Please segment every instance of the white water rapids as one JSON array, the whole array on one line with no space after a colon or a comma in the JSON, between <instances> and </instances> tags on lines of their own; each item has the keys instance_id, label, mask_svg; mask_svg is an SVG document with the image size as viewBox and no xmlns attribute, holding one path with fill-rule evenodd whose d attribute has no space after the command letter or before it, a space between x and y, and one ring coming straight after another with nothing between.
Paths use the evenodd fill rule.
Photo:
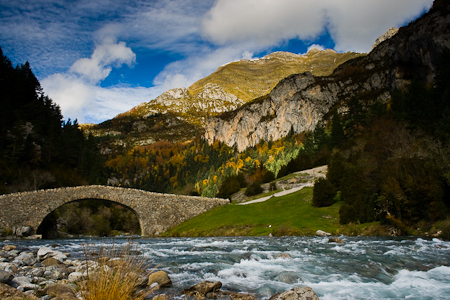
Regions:
<instances>
[{"instance_id":1,"label":"white water rapids","mask_svg":"<svg viewBox=\"0 0 450 300\"><path fill-rule=\"evenodd\" d=\"M86 243L101 247L110 247L114 245L132 243L134 248L154 266L166 271L173 281L173 287L162 292L176 294L183 289L205 280L222 281L224 290L251 293L262 299L267 299L275 293L285 291L296 286L311 286L321 300L332 299L450 299L450 242L440 240L413 237L393 238L371 237L342 237L344 244L328 243L328 238L318 237L255 237L187 238L121 239L89 239L38 241L22 241L16 242L21 246L35 249L43 245L57 244L61 246L58 251L69 252L73 258L82 258ZM289 254L290 258L275 258L281 254Z\"/></svg>"}]
</instances>

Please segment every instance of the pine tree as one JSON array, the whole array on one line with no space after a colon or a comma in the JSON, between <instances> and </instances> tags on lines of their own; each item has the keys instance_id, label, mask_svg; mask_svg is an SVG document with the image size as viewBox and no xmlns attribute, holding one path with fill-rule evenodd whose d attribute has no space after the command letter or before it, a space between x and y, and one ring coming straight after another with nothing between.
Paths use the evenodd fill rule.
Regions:
<instances>
[{"instance_id":1,"label":"pine tree","mask_svg":"<svg viewBox=\"0 0 450 300\"><path fill-rule=\"evenodd\" d=\"M338 110L335 110L332 117L331 132L330 141L331 139L331 146L337 148L341 146L345 139L345 135L342 123L341 122L340 117L337 111Z\"/></svg>"}]
</instances>

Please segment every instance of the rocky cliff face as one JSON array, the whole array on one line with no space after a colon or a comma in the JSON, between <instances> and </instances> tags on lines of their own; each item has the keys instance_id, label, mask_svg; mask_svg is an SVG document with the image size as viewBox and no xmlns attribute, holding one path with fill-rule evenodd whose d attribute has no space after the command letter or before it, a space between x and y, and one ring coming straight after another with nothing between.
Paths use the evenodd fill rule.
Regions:
<instances>
[{"instance_id":1,"label":"rocky cliff face","mask_svg":"<svg viewBox=\"0 0 450 300\"><path fill-rule=\"evenodd\" d=\"M292 75L281 81L267 96L249 103L236 110L208 119L206 125L205 139L211 143L215 140L220 140L231 146L236 145L239 151L256 144L262 139L267 140L275 140L287 135L292 127L296 133L314 129L317 123L335 106L343 113L346 109L345 103L351 98L356 97L367 104L377 101L385 102L390 99L392 90L404 88L414 76L419 76L422 80L432 83L436 72L436 65L443 51L450 48L450 8L448 4L446 7L432 10L419 19L405 27L401 28L393 37L380 43L368 56L356 58L341 65L329 76L314 76L308 72L300 74Z\"/></svg>"},{"instance_id":2,"label":"rocky cliff face","mask_svg":"<svg viewBox=\"0 0 450 300\"><path fill-rule=\"evenodd\" d=\"M159 140L178 141L187 141L204 132L204 126L208 117L235 110L250 100L267 94L283 78L291 74L308 71L315 75L330 75L338 65L348 60L362 55L355 52L337 53L332 50L321 51L314 49L304 55L300 55L286 52L276 52L259 59L243 60L227 64L218 68L216 72L198 81L188 88L178 88L167 91L155 99L139 105L128 111L98 125L88 124L81 124L86 133L90 133L96 136L107 136L100 145L103 154L110 154L123 152L135 146L151 144Z\"/></svg>"},{"instance_id":3,"label":"rocky cliff face","mask_svg":"<svg viewBox=\"0 0 450 300\"><path fill-rule=\"evenodd\" d=\"M386 40L392 38L396 33L397 35L398 29L393 27L389 29L388 30L385 34L384 34L375 40L375 41L372 47L372 50L376 47L381 43Z\"/></svg>"}]
</instances>

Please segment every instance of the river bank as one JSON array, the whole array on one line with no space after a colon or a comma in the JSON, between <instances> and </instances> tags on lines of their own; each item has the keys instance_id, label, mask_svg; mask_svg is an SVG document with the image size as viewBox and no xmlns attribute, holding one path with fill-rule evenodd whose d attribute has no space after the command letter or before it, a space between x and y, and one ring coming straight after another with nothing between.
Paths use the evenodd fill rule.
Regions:
<instances>
[{"instance_id":1,"label":"river bank","mask_svg":"<svg viewBox=\"0 0 450 300\"><path fill-rule=\"evenodd\" d=\"M131 245L135 256L143 258L147 265L146 270L164 271L172 281L172 285L158 290L152 296L163 294L170 298L184 299L182 291L205 281L221 282L221 291L229 293L240 293L251 295L257 299L268 299L275 294L284 292L300 286L310 286L321 300L334 299L391 299L411 297L419 299L445 299L450 291L450 243L435 238L399 237L357 237L339 236L340 241L330 241L329 237L236 237L194 238L110 239L34 240L13 241L6 243L0 241L0 249L10 243L17 246L18 256L22 253L37 253L44 246L60 252L70 254L66 260L74 262L84 260L86 245L94 245L99 249ZM30 266L20 266L19 271L31 270ZM59 245L53 249L51 245ZM77 268L72 264L71 269Z\"/></svg>"},{"instance_id":2,"label":"river bank","mask_svg":"<svg viewBox=\"0 0 450 300\"><path fill-rule=\"evenodd\" d=\"M160 300L180 298L189 299L206 299L257 300L253 294L221 290L222 282L206 280L182 290L177 289L178 293L171 292L165 293L166 289L172 287L173 283L169 275L164 271L151 268L142 256L142 252L138 250L132 250L133 243L127 243L123 245L114 245L105 252L103 246L88 246L83 243L85 259L70 259L70 253L58 251L62 246L58 244L29 248L22 245L15 245L6 240L0 251L0 298L6 300L12 299L33 300L51 300L104 299L98 296L108 294L108 299L118 299L119 295L127 299L149 299ZM272 295L271 300L281 300L294 297L299 300L304 299L319 299L312 289L308 287L296 287L290 290ZM109 286L100 290L104 284Z\"/></svg>"}]
</instances>

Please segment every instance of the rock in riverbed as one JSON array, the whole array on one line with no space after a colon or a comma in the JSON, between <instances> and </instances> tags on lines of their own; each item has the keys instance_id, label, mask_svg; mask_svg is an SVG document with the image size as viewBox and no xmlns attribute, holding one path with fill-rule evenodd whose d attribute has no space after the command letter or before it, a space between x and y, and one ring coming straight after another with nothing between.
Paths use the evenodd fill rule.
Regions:
<instances>
[{"instance_id":1,"label":"rock in riverbed","mask_svg":"<svg viewBox=\"0 0 450 300\"><path fill-rule=\"evenodd\" d=\"M328 243L337 243L342 244L344 243L342 239L338 238L329 238Z\"/></svg>"},{"instance_id":2,"label":"rock in riverbed","mask_svg":"<svg viewBox=\"0 0 450 300\"><path fill-rule=\"evenodd\" d=\"M269 300L319 300L318 296L315 293L310 287L297 287L295 288L285 292L276 294L272 296Z\"/></svg>"},{"instance_id":3,"label":"rock in riverbed","mask_svg":"<svg viewBox=\"0 0 450 300\"><path fill-rule=\"evenodd\" d=\"M327 232L321 230L317 230L316 233L317 236L330 236L331 234Z\"/></svg>"},{"instance_id":4,"label":"rock in riverbed","mask_svg":"<svg viewBox=\"0 0 450 300\"><path fill-rule=\"evenodd\" d=\"M3 270L0 270L0 283L8 284L14 277L12 274Z\"/></svg>"},{"instance_id":5,"label":"rock in riverbed","mask_svg":"<svg viewBox=\"0 0 450 300\"><path fill-rule=\"evenodd\" d=\"M37 298L33 296L28 295L12 287L2 283L0 283L0 299L7 300L19 300L17 299L24 300L37 300Z\"/></svg>"},{"instance_id":6,"label":"rock in riverbed","mask_svg":"<svg viewBox=\"0 0 450 300\"><path fill-rule=\"evenodd\" d=\"M156 271L158 272L151 273L148 278L148 285L151 286L155 283L157 283L159 288L164 287L168 287L172 285L172 282L167 273L163 271Z\"/></svg>"}]
</instances>

